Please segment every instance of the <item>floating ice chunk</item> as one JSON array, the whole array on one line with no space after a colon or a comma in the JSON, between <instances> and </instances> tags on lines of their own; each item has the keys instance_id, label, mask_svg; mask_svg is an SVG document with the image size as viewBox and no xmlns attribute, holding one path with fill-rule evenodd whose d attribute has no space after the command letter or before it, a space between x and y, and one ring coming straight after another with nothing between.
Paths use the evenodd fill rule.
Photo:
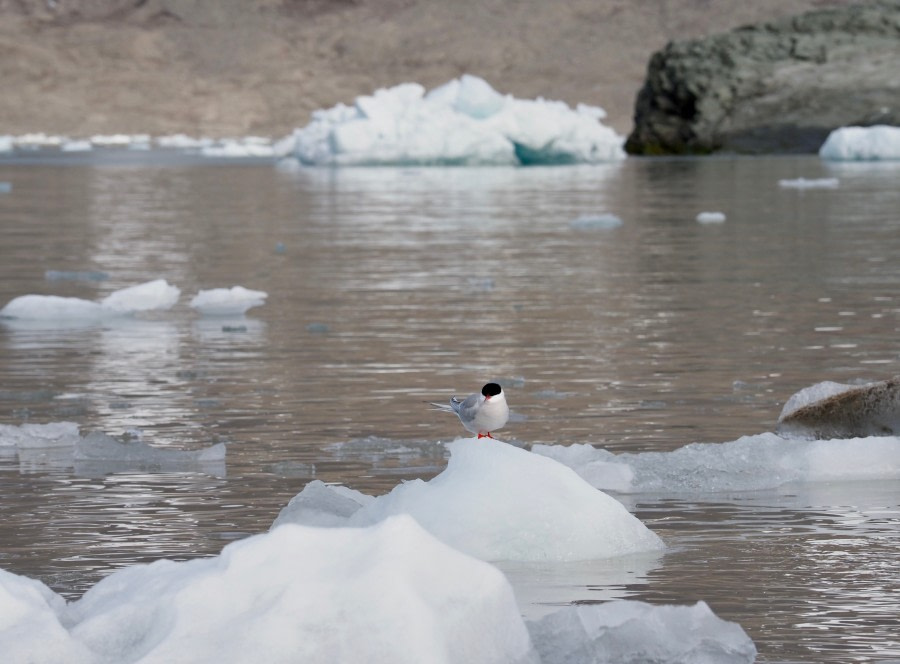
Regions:
<instances>
[{"instance_id":1,"label":"floating ice chunk","mask_svg":"<svg viewBox=\"0 0 900 664\"><path fill-rule=\"evenodd\" d=\"M839 180L836 178L817 178L809 179L801 177L794 179L782 179L777 182L781 188L798 189L831 189L839 187Z\"/></svg>"},{"instance_id":2,"label":"floating ice chunk","mask_svg":"<svg viewBox=\"0 0 900 664\"><path fill-rule=\"evenodd\" d=\"M756 656L756 647L746 633L738 624L721 619L702 601L692 606L654 606L643 602L622 600L599 604L585 604L567 607L527 625L542 664L586 663L599 664L622 664L652 662L656 664L752 664Z\"/></svg>"},{"instance_id":3,"label":"floating ice chunk","mask_svg":"<svg viewBox=\"0 0 900 664\"><path fill-rule=\"evenodd\" d=\"M881 125L866 127L851 126L839 128L831 132L819 150L819 155L822 159L840 161L861 161L900 160L900 127Z\"/></svg>"},{"instance_id":4,"label":"floating ice chunk","mask_svg":"<svg viewBox=\"0 0 900 664\"><path fill-rule=\"evenodd\" d=\"M16 137L15 141L18 146L27 147L49 147L60 146L69 139L56 135L48 135L42 132L26 134Z\"/></svg>"},{"instance_id":5,"label":"floating ice chunk","mask_svg":"<svg viewBox=\"0 0 900 664\"><path fill-rule=\"evenodd\" d=\"M532 452L552 458L572 468L597 488L628 493L646 492L659 493L698 493L732 491L751 491L769 489L796 482L891 480L900 479L900 437L888 437L809 441L785 439L773 433L764 433L725 443L694 443L670 452L650 452L618 455L587 445L558 446L534 445Z\"/></svg>"},{"instance_id":6,"label":"floating ice chunk","mask_svg":"<svg viewBox=\"0 0 900 664\"><path fill-rule=\"evenodd\" d=\"M889 380L857 385L843 384L827 381L806 388L791 396L783 408L778 420L777 431L780 435L810 439L851 438L900 434L900 376Z\"/></svg>"},{"instance_id":7,"label":"floating ice chunk","mask_svg":"<svg viewBox=\"0 0 900 664\"><path fill-rule=\"evenodd\" d=\"M76 442L75 449L75 461L84 461L144 462L152 464L164 462L174 464L196 462L219 462L225 459L226 449L224 444L220 443L198 450L175 450L153 447L134 437L129 437L124 440L120 440L99 432L92 432Z\"/></svg>"},{"instance_id":8,"label":"floating ice chunk","mask_svg":"<svg viewBox=\"0 0 900 664\"><path fill-rule=\"evenodd\" d=\"M143 311L166 310L174 306L180 295L180 291L177 287L169 285L164 278L115 291L102 300L100 304L104 310L124 314L130 314Z\"/></svg>"},{"instance_id":9,"label":"floating ice chunk","mask_svg":"<svg viewBox=\"0 0 900 664\"><path fill-rule=\"evenodd\" d=\"M623 222L621 218L611 213L603 213L594 215L583 215L578 217L570 222L570 227L577 230L611 230L622 226Z\"/></svg>"},{"instance_id":10,"label":"floating ice chunk","mask_svg":"<svg viewBox=\"0 0 900 664\"><path fill-rule=\"evenodd\" d=\"M725 213L718 211L704 211L697 214L696 221L700 223L707 224L723 223L726 219Z\"/></svg>"},{"instance_id":11,"label":"floating ice chunk","mask_svg":"<svg viewBox=\"0 0 900 664\"><path fill-rule=\"evenodd\" d=\"M0 153L4 153L13 152L15 145L15 140L12 136L8 135L0 135Z\"/></svg>"},{"instance_id":12,"label":"floating ice chunk","mask_svg":"<svg viewBox=\"0 0 900 664\"><path fill-rule=\"evenodd\" d=\"M156 144L160 147L165 148L183 149L187 150L192 149L199 149L214 145L215 141L208 138L195 138L182 134L176 134L168 136L162 136L155 139Z\"/></svg>"},{"instance_id":13,"label":"floating ice chunk","mask_svg":"<svg viewBox=\"0 0 900 664\"><path fill-rule=\"evenodd\" d=\"M28 295L16 297L0 310L0 318L36 321L88 321L132 314L145 311L170 309L176 302L180 294L179 288L169 285L163 278L153 281L115 291L98 303L79 298L48 295Z\"/></svg>"},{"instance_id":14,"label":"floating ice chunk","mask_svg":"<svg viewBox=\"0 0 900 664\"><path fill-rule=\"evenodd\" d=\"M42 424L26 423L19 426L0 424L0 447L16 447L20 449L34 448L73 447L80 438L78 426L75 422L56 422L54 423Z\"/></svg>"},{"instance_id":15,"label":"floating ice chunk","mask_svg":"<svg viewBox=\"0 0 900 664\"><path fill-rule=\"evenodd\" d=\"M92 143L88 140L66 140L60 147L61 151L66 152L90 152L93 148Z\"/></svg>"},{"instance_id":16,"label":"floating ice chunk","mask_svg":"<svg viewBox=\"0 0 900 664\"><path fill-rule=\"evenodd\" d=\"M340 104L330 109L315 111L312 122L293 133L294 155L305 165L501 165L543 163L591 163L624 159L623 138L599 122L605 113L600 108L580 106L574 110L564 103L542 100L520 100L499 94L483 79L466 75L426 94L422 85L407 83L358 97L353 107ZM279 148L282 152L289 142L282 141Z\"/></svg>"},{"instance_id":17,"label":"floating ice chunk","mask_svg":"<svg viewBox=\"0 0 900 664\"><path fill-rule=\"evenodd\" d=\"M428 534L410 517L395 517L370 528L313 528L289 525L227 545L219 556L185 562L160 561L113 572L68 607L41 583L6 573L0 574L0 592L15 598L0 615L0 650L9 661L166 663L263 661L274 664L300 661L305 663L364 662L372 664L437 663L534 664L538 661L508 582L496 568L451 549Z\"/></svg>"},{"instance_id":18,"label":"floating ice chunk","mask_svg":"<svg viewBox=\"0 0 900 664\"><path fill-rule=\"evenodd\" d=\"M99 319L109 314L100 304L79 298L48 295L25 295L14 298L0 310L0 318L43 321L70 320L90 320Z\"/></svg>"},{"instance_id":19,"label":"floating ice chunk","mask_svg":"<svg viewBox=\"0 0 900 664\"><path fill-rule=\"evenodd\" d=\"M430 481L415 480L397 486L390 493L366 503L347 520L348 525L368 525L397 514L409 514L439 539L459 550L484 560L561 561L593 559L663 549L663 542L614 499L595 489L562 464L501 442L486 443L473 439L459 439L447 445L451 453L447 469Z\"/></svg>"},{"instance_id":20,"label":"floating ice chunk","mask_svg":"<svg viewBox=\"0 0 900 664\"><path fill-rule=\"evenodd\" d=\"M276 156L276 151L269 140L261 137L245 137L238 139L223 139L212 145L205 145L200 147L201 154L208 157L229 158L270 157Z\"/></svg>"},{"instance_id":21,"label":"floating ice chunk","mask_svg":"<svg viewBox=\"0 0 900 664\"><path fill-rule=\"evenodd\" d=\"M235 286L231 288L218 288L206 290L200 290L190 302L190 306L204 315L217 316L242 315L251 308L263 305L268 296L267 292L250 290L241 286Z\"/></svg>"}]
</instances>

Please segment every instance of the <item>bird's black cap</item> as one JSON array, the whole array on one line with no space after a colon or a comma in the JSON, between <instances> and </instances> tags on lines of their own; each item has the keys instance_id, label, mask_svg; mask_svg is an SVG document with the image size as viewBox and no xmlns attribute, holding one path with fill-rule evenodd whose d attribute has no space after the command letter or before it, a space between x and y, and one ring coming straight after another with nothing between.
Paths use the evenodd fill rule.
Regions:
<instances>
[{"instance_id":1,"label":"bird's black cap","mask_svg":"<svg viewBox=\"0 0 900 664\"><path fill-rule=\"evenodd\" d=\"M497 395L501 393L502 389L500 385L496 383L488 383L483 387L481 392L483 396L488 397L492 397Z\"/></svg>"}]
</instances>

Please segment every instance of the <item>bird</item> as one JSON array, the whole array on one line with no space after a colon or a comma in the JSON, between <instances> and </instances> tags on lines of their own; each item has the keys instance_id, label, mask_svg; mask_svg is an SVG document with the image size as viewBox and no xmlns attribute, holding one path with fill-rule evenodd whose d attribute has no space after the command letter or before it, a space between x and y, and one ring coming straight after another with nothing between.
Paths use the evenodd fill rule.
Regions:
<instances>
[{"instance_id":1,"label":"bird","mask_svg":"<svg viewBox=\"0 0 900 664\"><path fill-rule=\"evenodd\" d=\"M451 397L449 404L431 403L443 412L454 412L459 418L465 429L472 433L477 434L477 438L493 438L491 432L501 428L507 423L509 416L509 408L502 387L497 383L490 382L484 385L480 393L474 393L461 401L455 396Z\"/></svg>"}]
</instances>

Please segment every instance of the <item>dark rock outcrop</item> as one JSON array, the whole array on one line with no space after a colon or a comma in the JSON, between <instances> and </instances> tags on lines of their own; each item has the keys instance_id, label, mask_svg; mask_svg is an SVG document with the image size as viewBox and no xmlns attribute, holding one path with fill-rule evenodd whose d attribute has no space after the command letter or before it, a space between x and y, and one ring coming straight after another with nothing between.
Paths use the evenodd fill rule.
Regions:
<instances>
[{"instance_id":1,"label":"dark rock outcrop","mask_svg":"<svg viewBox=\"0 0 900 664\"><path fill-rule=\"evenodd\" d=\"M719 151L755 153L774 152L815 152L831 130L842 125L900 124L900 0L877 0L867 4L820 10L774 22L744 27L703 39L672 42L651 57L645 83L638 96L635 109L635 126L625 145L631 154L701 154Z\"/></svg>"}]
</instances>

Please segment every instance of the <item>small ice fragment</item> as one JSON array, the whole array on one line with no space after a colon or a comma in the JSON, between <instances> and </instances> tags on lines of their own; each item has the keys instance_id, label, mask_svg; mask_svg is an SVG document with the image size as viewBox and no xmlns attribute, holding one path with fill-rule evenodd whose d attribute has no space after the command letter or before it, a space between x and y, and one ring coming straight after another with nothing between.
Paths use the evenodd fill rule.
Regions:
<instances>
[{"instance_id":1,"label":"small ice fragment","mask_svg":"<svg viewBox=\"0 0 900 664\"><path fill-rule=\"evenodd\" d=\"M45 280L50 281L104 281L109 279L109 274L105 272L96 270L76 271L54 270L45 270Z\"/></svg>"},{"instance_id":2,"label":"small ice fragment","mask_svg":"<svg viewBox=\"0 0 900 664\"><path fill-rule=\"evenodd\" d=\"M88 152L92 150L93 146L89 140L70 140L62 143L60 147L61 151L66 152Z\"/></svg>"},{"instance_id":3,"label":"small ice fragment","mask_svg":"<svg viewBox=\"0 0 900 664\"><path fill-rule=\"evenodd\" d=\"M622 218L610 213L603 213L594 215L583 215L578 217L570 222L570 227L576 230L584 230L588 231L599 230L610 230L620 227L623 223Z\"/></svg>"},{"instance_id":4,"label":"small ice fragment","mask_svg":"<svg viewBox=\"0 0 900 664\"><path fill-rule=\"evenodd\" d=\"M753 664L757 651L753 642L740 625L722 619L715 615L706 603L701 601L692 606L657 606L634 600L618 600L601 604L588 604L565 607L538 620L526 623L542 664L560 664L574 662L590 662L594 664L616 664L624 662L646 662L669 663L703 662L721 664Z\"/></svg>"},{"instance_id":5,"label":"small ice fragment","mask_svg":"<svg viewBox=\"0 0 900 664\"><path fill-rule=\"evenodd\" d=\"M718 211L704 211L697 214L696 221L700 223L707 224L723 223L726 219L726 215L722 212Z\"/></svg>"},{"instance_id":6,"label":"small ice fragment","mask_svg":"<svg viewBox=\"0 0 900 664\"><path fill-rule=\"evenodd\" d=\"M0 424L0 447L15 447L19 449L34 448L71 447L80 439L78 425L73 422L53 422L55 423L42 424L26 423L19 426Z\"/></svg>"},{"instance_id":7,"label":"small ice fragment","mask_svg":"<svg viewBox=\"0 0 900 664\"><path fill-rule=\"evenodd\" d=\"M105 310L118 313L133 313L145 311L170 309L177 301L180 295L180 291L177 287L169 285L164 278L115 291L102 300L100 304Z\"/></svg>"},{"instance_id":8,"label":"small ice fragment","mask_svg":"<svg viewBox=\"0 0 900 664\"><path fill-rule=\"evenodd\" d=\"M809 179L801 177L794 179L782 179L778 181L779 186L783 188L798 189L802 190L809 189L831 189L839 187L839 182L838 178L817 178Z\"/></svg>"},{"instance_id":9,"label":"small ice fragment","mask_svg":"<svg viewBox=\"0 0 900 664\"><path fill-rule=\"evenodd\" d=\"M200 290L190 302L190 306L202 314L209 316L228 316L241 315L251 308L264 304L268 294L262 291L249 290L241 286L235 286L231 288L217 288L206 290Z\"/></svg>"}]
</instances>

